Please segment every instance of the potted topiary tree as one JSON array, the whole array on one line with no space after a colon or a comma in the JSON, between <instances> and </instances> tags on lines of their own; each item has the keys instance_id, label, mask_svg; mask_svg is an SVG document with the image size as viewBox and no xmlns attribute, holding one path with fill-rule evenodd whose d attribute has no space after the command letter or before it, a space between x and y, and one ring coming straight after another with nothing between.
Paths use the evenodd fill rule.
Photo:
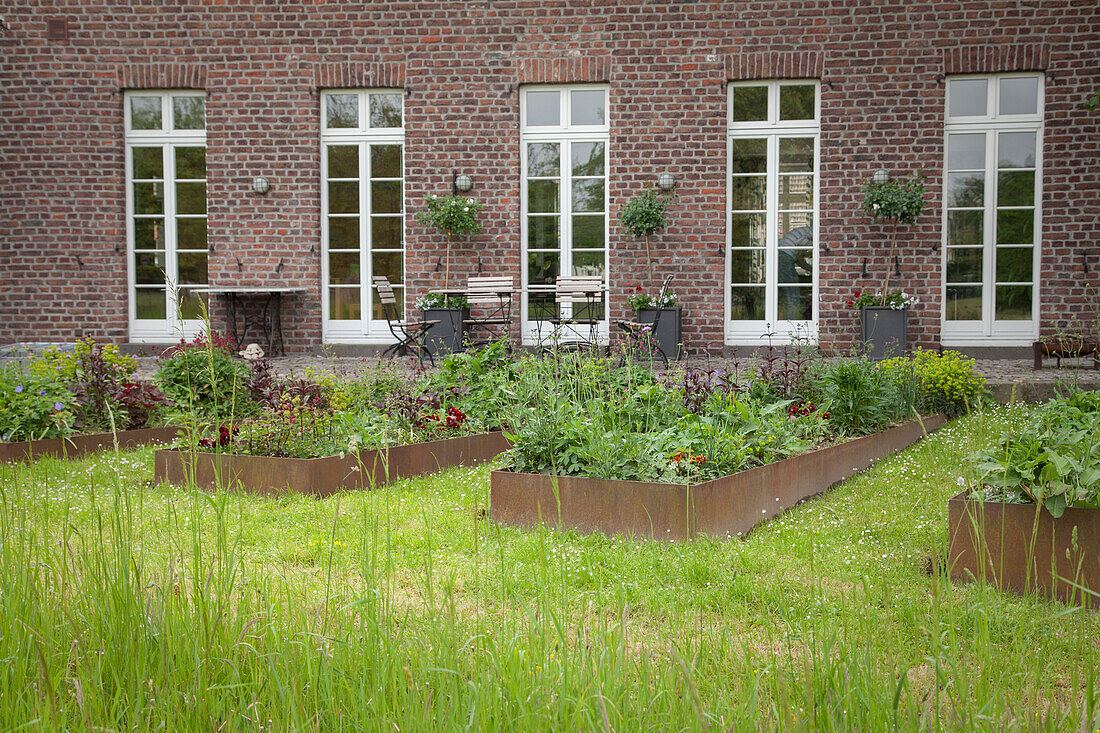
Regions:
<instances>
[{"instance_id":1,"label":"potted topiary tree","mask_svg":"<svg viewBox=\"0 0 1100 733\"><path fill-rule=\"evenodd\" d=\"M892 267L894 266L898 226L912 226L925 206L924 178L915 176L909 179L890 180L874 180L863 185L863 209L874 223L885 222L890 224L890 238L881 293L857 293L855 299L848 302L861 310L861 342L872 361L902 354L908 349L907 336L908 307L916 303L916 299L901 291L890 292L889 287Z\"/></svg>"},{"instance_id":2,"label":"potted topiary tree","mask_svg":"<svg viewBox=\"0 0 1100 733\"><path fill-rule=\"evenodd\" d=\"M429 194L425 200L425 210L417 213L416 218L418 222L443 234L447 243L445 258L443 293L428 293L417 301L416 307L423 311L425 320L438 322L429 329L425 336L425 345L432 354L451 353L462 349L465 323L469 317L469 309L465 297L448 292L451 288L450 273L451 246L452 241L477 234L483 229L478 217L483 207L481 203L455 192L444 196Z\"/></svg>"},{"instance_id":3,"label":"potted topiary tree","mask_svg":"<svg viewBox=\"0 0 1100 733\"><path fill-rule=\"evenodd\" d=\"M664 229L668 224L668 209L675 198L673 192L661 195L651 190L647 190L624 205L619 213L619 222L634 238L644 238L647 252L647 264L652 264L649 240L652 235Z\"/></svg>"}]
</instances>

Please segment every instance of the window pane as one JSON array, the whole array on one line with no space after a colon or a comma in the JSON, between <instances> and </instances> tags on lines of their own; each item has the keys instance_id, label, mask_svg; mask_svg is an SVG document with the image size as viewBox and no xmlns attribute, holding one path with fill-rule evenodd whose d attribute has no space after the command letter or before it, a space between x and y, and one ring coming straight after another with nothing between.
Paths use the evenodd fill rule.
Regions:
<instances>
[{"instance_id":1,"label":"window pane","mask_svg":"<svg viewBox=\"0 0 1100 733\"><path fill-rule=\"evenodd\" d=\"M779 283L813 283L813 257L812 250L806 249L779 249L777 275Z\"/></svg>"},{"instance_id":2,"label":"window pane","mask_svg":"<svg viewBox=\"0 0 1100 733\"><path fill-rule=\"evenodd\" d=\"M813 209L813 175L786 175L779 177L779 209Z\"/></svg>"},{"instance_id":3,"label":"window pane","mask_svg":"<svg viewBox=\"0 0 1100 733\"><path fill-rule=\"evenodd\" d=\"M360 245L359 236L359 217L329 217L329 248L334 249L359 249Z\"/></svg>"},{"instance_id":4,"label":"window pane","mask_svg":"<svg viewBox=\"0 0 1100 733\"><path fill-rule=\"evenodd\" d=\"M165 254L161 252L140 252L135 254L135 284L160 284L165 282Z\"/></svg>"},{"instance_id":5,"label":"window pane","mask_svg":"<svg viewBox=\"0 0 1100 733\"><path fill-rule=\"evenodd\" d=\"M1013 132L998 134L998 168L1015 168L1022 167L1029 168L1035 166L1035 142L1036 134L1032 132Z\"/></svg>"},{"instance_id":6,"label":"window pane","mask_svg":"<svg viewBox=\"0 0 1100 733\"><path fill-rule=\"evenodd\" d=\"M162 320L166 318L166 290L162 288L137 288L135 292L135 314L137 319Z\"/></svg>"},{"instance_id":7,"label":"window pane","mask_svg":"<svg viewBox=\"0 0 1100 733\"><path fill-rule=\"evenodd\" d=\"M996 244L1034 244L1033 234L1034 210L1029 209L1025 210L997 210L997 229Z\"/></svg>"},{"instance_id":8,"label":"window pane","mask_svg":"<svg viewBox=\"0 0 1100 733\"><path fill-rule=\"evenodd\" d=\"M735 320L765 320L765 287L733 287L731 293L731 308L730 319Z\"/></svg>"},{"instance_id":9,"label":"window pane","mask_svg":"<svg viewBox=\"0 0 1100 733\"><path fill-rule=\"evenodd\" d=\"M402 94L369 94L369 110L370 128L400 128L402 124Z\"/></svg>"},{"instance_id":10,"label":"window pane","mask_svg":"<svg viewBox=\"0 0 1100 733\"><path fill-rule=\"evenodd\" d=\"M576 179L572 181L572 210L576 212L603 212L605 207L605 181L601 178L596 179Z\"/></svg>"},{"instance_id":11,"label":"window pane","mask_svg":"<svg viewBox=\"0 0 1100 733\"><path fill-rule=\"evenodd\" d=\"M794 287L784 286L777 289L777 316L779 320L796 321L807 321L812 320L813 308L813 287Z\"/></svg>"},{"instance_id":12,"label":"window pane","mask_svg":"<svg viewBox=\"0 0 1100 733\"><path fill-rule=\"evenodd\" d=\"M571 109L570 116L572 125L601 125L606 124L606 93L602 90L577 90L571 92Z\"/></svg>"},{"instance_id":13,"label":"window pane","mask_svg":"<svg viewBox=\"0 0 1100 733\"><path fill-rule=\"evenodd\" d=\"M1011 170L998 172L998 181L997 202L998 206L1033 206L1035 202L1035 171L1028 171Z\"/></svg>"},{"instance_id":14,"label":"window pane","mask_svg":"<svg viewBox=\"0 0 1100 733\"><path fill-rule=\"evenodd\" d=\"M1000 115L1023 114L1036 114L1038 109L1038 77L1026 77L1024 78L1005 78L1000 80L1000 88L999 111Z\"/></svg>"},{"instance_id":15,"label":"window pane","mask_svg":"<svg viewBox=\"0 0 1100 733\"><path fill-rule=\"evenodd\" d=\"M603 248L605 244L605 218L601 216L578 215L572 217L572 247L577 248Z\"/></svg>"},{"instance_id":16,"label":"window pane","mask_svg":"<svg viewBox=\"0 0 1100 733\"><path fill-rule=\"evenodd\" d=\"M528 252L528 284L533 285L549 285L554 283L559 275L560 255L556 252Z\"/></svg>"},{"instance_id":17,"label":"window pane","mask_svg":"<svg viewBox=\"0 0 1100 733\"><path fill-rule=\"evenodd\" d=\"M358 94L328 94L326 98L327 124L328 128L358 128Z\"/></svg>"},{"instance_id":18,"label":"window pane","mask_svg":"<svg viewBox=\"0 0 1100 733\"><path fill-rule=\"evenodd\" d=\"M947 244L954 245L983 244L983 211L948 211L947 216Z\"/></svg>"},{"instance_id":19,"label":"window pane","mask_svg":"<svg viewBox=\"0 0 1100 733\"><path fill-rule=\"evenodd\" d=\"M402 213L402 181L371 181L371 213Z\"/></svg>"},{"instance_id":20,"label":"window pane","mask_svg":"<svg viewBox=\"0 0 1100 733\"><path fill-rule=\"evenodd\" d=\"M163 179L163 149L159 147L134 147L132 151L133 179Z\"/></svg>"},{"instance_id":21,"label":"window pane","mask_svg":"<svg viewBox=\"0 0 1100 733\"><path fill-rule=\"evenodd\" d=\"M779 87L780 107L779 120L812 120L815 116L815 85L783 85Z\"/></svg>"},{"instance_id":22,"label":"window pane","mask_svg":"<svg viewBox=\"0 0 1100 733\"><path fill-rule=\"evenodd\" d=\"M982 286L947 286L946 291L946 320L958 321L981 320L982 316Z\"/></svg>"},{"instance_id":23,"label":"window pane","mask_svg":"<svg viewBox=\"0 0 1100 733\"><path fill-rule=\"evenodd\" d=\"M812 231L812 212L796 212L794 213L781 213L778 217L778 247L811 246L813 242Z\"/></svg>"},{"instance_id":24,"label":"window pane","mask_svg":"<svg viewBox=\"0 0 1100 733\"><path fill-rule=\"evenodd\" d=\"M1028 285L997 285L995 292L995 320L1031 320L1032 287Z\"/></svg>"},{"instance_id":25,"label":"window pane","mask_svg":"<svg viewBox=\"0 0 1100 733\"><path fill-rule=\"evenodd\" d=\"M176 204L177 212L181 214L206 214L206 183L197 182L195 183L176 183Z\"/></svg>"},{"instance_id":26,"label":"window pane","mask_svg":"<svg viewBox=\"0 0 1100 733\"><path fill-rule=\"evenodd\" d=\"M328 145L327 150L328 178L359 178L359 148L355 145Z\"/></svg>"},{"instance_id":27,"label":"window pane","mask_svg":"<svg viewBox=\"0 0 1100 733\"><path fill-rule=\"evenodd\" d=\"M178 248L182 250L207 250L207 222L205 218L176 218Z\"/></svg>"},{"instance_id":28,"label":"window pane","mask_svg":"<svg viewBox=\"0 0 1100 733\"><path fill-rule=\"evenodd\" d=\"M175 151L176 179L206 179L205 156L205 147L177 147Z\"/></svg>"},{"instance_id":29,"label":"window pane","mask_svg":"<svg viewBox=\"0 0 1100 733\"><path fill-rule=\"evenodd\" d=\"M359 213L359 183L354 181L329 181L328 186L328 209L330 213Z\"/></svg>"},{"instance_id":30,"label":"window pane","mask_svg":"<svg viewBox=\"0 0 1100 733\"><path fill-rule=\"evenodd\" d=\"M987 108L987 81L983 79L957 79L949 81L948 91L950 98L949 117L977 116L985 116Z\"/></svg>"},{"instance_id":31,"label":"window pane","mask_svg":"<svg viewBox=\"0 0 1100 733\"><path fill-rule=\"evenodd\" d=\"M779 172L814 172L814 140L810 138L780 138L779 143Z\"/></svg>"},{"instance_id":32,"label":"window pane","mask_svg":"<svg viewBox=\"0 0 1100 733\"><path fill-rule=\"evenodd\" d=\"M969 172L967 173L948 173L947 178L947 192L946 201L948 207L982 207L984 204L985 172Z\"/></svg>"},{"instance_id":33,"label":"window pane","mask_svg":"<svg viewBox=\"0 0 1100 733\"><path fill-rule=\"evenodd\" d=\"M206 294L198 294L189 288L186 288L179 291L179 317L183 319L201 319L207 310L205 306L206 298Z\"/></svg>"},{"instance_id":34,"label":"window pane","mask_svg":"<svg viewBox=\"0 0 1100 733\"><path fill-rule=\"evenodd\" d=\"M356 252L334 252L329 254L329 283L334 284L357 284L361 283L360 266L360 254Z\"/></svg>"},{"instance_id":35,"label":"window pane","mask_svg":"<svg viewBox=\"0 0 1100 733\"><path fill-rule=\"evenodd\" d=\"M131 118L131 129L138 130L162 130L162 102L160 96L130 96Z\"/></svg>"},{"instance_id":36,"label":"window pane","mask_svg":"<svg viewBox=\"0 0 1100 733\"><path fill-rule=\"evenodd\" d=\"M572 144L572 171L574 176L603 176L605 171L604 142L580 142Z\"/></svg>"},{"instance_id":37,"label":"window pane","mask_svg":"<svg viewBox=\"0 0 1100 733\"><path fill-rule=\"evenodd\" d=\"M977 170L984 169L985 163L985 146L986 142L984 133L976 134L953 134L948 137L948 169L953 170Z\"/></svg>"},{"instance_id":38,"label":"window pane","mask_svg":"<svg viewBox=\"0 0 1100 733\"><path fill-rule=\"evenodd\" d=\"M996 251L996 282L1001 283L1032 283L1033 247L998 247Z\"/></svg>"},{"instance_id":39,"label":"window pane","mask_svg":"<svg viewBox=\"0 0 1100 733\"><path fill-rule=\"evenodd\" d=\"M605 255L603 251L593 251L589 251L577 252L573 253L572 260L573 276L602 276L604 272L604 261Z\"/></svg>"},{"instance_id":40,"label":"window pane","mask_svg":"<svg viewBox=\"0 0 1100 733\"><path fill-rule=\"evenodd\" d=\"M732 139L731 144L731 173L767 173L767 139Z\"/></svg>"},{"instance_id":41,"label":"window pane","mask_svg":"<svg viewBox=\"0 0 1100 733\"><path fill-rule=\"evenodd\" d=\"M558 91L526 91L526 126L557 126L561 124L559 107L560 95Z\"/></svg>"},{"instance_id":42,"label":"window pane","mask_svg":"<svg viewBox=\"0 0 1100 733\"><path fill-rule=\"evenodd\" d=\"M766 176L739 176L731 179L731 187L730 191L731 209L736 210L764 210L766 200Z\"/></svg>"},{"instance_id":43,"label":"window pane","mask_svg":"<svg viewBox=\"0 0 1100 733\"><path fill-rule=\"evenodd\" d=\"M528 311L529 319L534 320L538 320L553 319L559 317L559 312L555 298L554 293L538 292L533 292L528 294Z\"/></svg>"},{"instance_id":44,"label":"window pane","mask_svg":"<svg viewBox=\"0 0 1100 733\"><path fill-rule=\"evenodd\" d=\"M376 252L372 254L372 276L385 276L393 284L398 284L403 282L403 254L400 252Z\"/></svg>"},{"instance_id":45,"label":"window pane","mask_svg":"<svg viewBox=\"0 0 1100 733\"><path fill-rule=\"evenodd\" d=\"M527 176L532 177L557 177L560 173L560 147L558 143L531 143L527 145L528 156L527 165L528 169Z\"/></svg>"},{"instance_id":46,"label":"window pane","mask_svg":"<svg viewBox=\"0 0 1100 733\"><path fill-rule=\"evenodd\" d=\"M559 191L559 182L555 180L529 180L528 185L528 211L534 213L547 213L558 212L560 200Z\"/></svg>"},{"instance_id":47,"label":"window pane","mask_svg":"<svg viewBox=\"0 0 1100 733\"><path fill-rule=\"evenodd\" d=\"M402 249L402 217L388 216L372 216L371 221L371 248L376 250L383 249Z\"/></svg>"},{"instance_id":48,"label":"window pane","mask_svg":"<svg viewBox=\"0 0 1100 733\"><path fill-rule=\"evenodd\" d=\"M177 257L178 269L178 283L183 284L204 284L208 283L207 264L207 254L204 250L197 252L187 252L179 253Z\"/></svg>"},{"instance_id":49,"label":"window pane","mask_svg":"<svg viewBox=\"0 0 1100 733\"><path fill-rule=\"evenodd\" d=\"M731 220L731 247L763 247L765 243L765 214L759 213L751 214L733 214Z\"/></svg>"},{"instance_id":50,"label":"window pane","mask_svg":"<svg viewBox=\"0 0 1100 733\"><path fill-rule=\"evenodd\" d=\"M375 178L400 178L402 174L402 149L400 145L372 145L370 149L371 169L371 176Z\"/></svg>"},{"instance_id":51,"label":"window pane","mask_svg":"<svg viewBox=\"0 0 1100 733\"><path fill-rule=\"evenodd\" d=\"M196 96L176 96L172 98L173 104L173 127L177 130L201 130L205 128L204 115L204 98Z\"/></svg>"},{"instance_id":52,"label":"window pane","mask_svg":"<svg viewBox=\"0 0 1100 733\"><path fill-rule=\"evenodd\" d=\"M334 287L329 289L329 307L329 320L360 320L361 307L360 300L360 289L356 287Z\"/></svg>"},{"instance_id":53,"label":"window pane","mask_svg":"<svg viewBox=\"0 0 1100 733\"><path fill-rule=\"evenodd\" d=\"M163 205L163 183L134 183L134 214L162 214L164 210Z\"/></svg>"},{"instance_id":54,"label":"window pane","mask_svg":"<svg viewBox=\"0 0 1100 733\"><path fill-rule=\"evenodd\" d=\"M165 245L163 218L151 218L149 219L134 219L134 229L135 249L163 249Z\"/></svg>"},{"instance_id":55,"label":"window pane","mask_svg":"<svg viewBox=\"0 0 1100 733\"><path fill-rule=\"evenodd\" d=\"M556 249L560 247L559 216L529 216L528 221L528 249Z\"/></svg>"},{"instance_id":56,"label":"window pane","mask_svg":"<svg viewBox=\"0 0 1100 733\"><path fill-rule=\"evenodd\" d=\"M765 252L761 250L733 250L731 254L731 279L733 283L742 283L763 284L765 280L765 269L766 265Z\"/></svg>"},{"instance_id":57,"label":"window pane","mask_svg":"<svg viewBox=\"0 0 1100 733\"><path fill-rule=\"evenodd\" d=\"M947 248L946 281L952 283L980 283L982 279L983 248Z\"/></svg>"},{"instance_id":58,"label":"window pane","mask_svg":"<svg viewBox=\"0 0 1100 733\"><path fill-rule=\"evenodd\" d=\"M733 122L768 121L768 86L738 86L733 88Z\"/></svg>"}]
</instances>

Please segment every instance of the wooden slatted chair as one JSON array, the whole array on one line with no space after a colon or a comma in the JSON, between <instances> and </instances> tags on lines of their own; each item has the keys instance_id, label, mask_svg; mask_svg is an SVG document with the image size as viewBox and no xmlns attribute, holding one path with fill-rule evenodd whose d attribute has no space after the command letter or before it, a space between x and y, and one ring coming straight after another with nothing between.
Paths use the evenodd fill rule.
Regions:
<instances>
[{"instance_id":1,"label":"wooden slatted chair","mask_svg":"<svg viewBox=\"0 0 1100 733\"><path fill-rule=\"evenodd\" d=\"M647 353L651 360L654 355L659 356L664 366L668 366L668 358L661 347L657 335L657 330L664 309L661 305L665 300L674 276L670 274L665 278L656 300L655 314L652 322L646 323L637 320L629 321L618 321L616 325L627 334L629 344L638 353Z\"/></svg>"},{"instance_id":2,"label":"wooden slatted chair","mask_svg":"<svg viewBox=\"0 0 1100 733\"><path fill-rule=\"evenodd\" d=\"M477 308L480 312L472 311L470 318L465 321L467 332L471 334L469 346L482 346L500 340L507 339L511 323L512 303L515 290L514 278L506 276L472 276L467 281L466 299L472 308Z\"/></svg>"},{"instance_id":3,"label":"wooden slatted chair","mask_svg":"<svg viewBox=\"0 0 1100 733\"><path fill-rule=\"evenodd\" d=\"M581 348L594 347L597 343L598 327L602 320L599 306L603 304L604 285L602 276L567 276L558 278L554 286L555 300L559 307L559 315L562 311L561 305L568 304L571 315L548 319L554 328L549 338L553 343L546 350L564 347ZM576 337L577 326L588 326L590 336L585 340Z\"/></svg>"},{"instance_id":4,"label":"wooden slatted chair","mask_svg":"<svg viewBox=\"0 0 1100 733\"><path fill-rule=\"evenodd\" d=\"M376 276L371 278L390 331L397 340L383 351L381 357L392 356L413 352L423 365L425 355L434 366L434 358L431 352L424 344L426 332L434 325L438 324L439 320L410 321L401 319L397 306L396 296L392 286L385 276Z\"/></svg>"}]
</instances>

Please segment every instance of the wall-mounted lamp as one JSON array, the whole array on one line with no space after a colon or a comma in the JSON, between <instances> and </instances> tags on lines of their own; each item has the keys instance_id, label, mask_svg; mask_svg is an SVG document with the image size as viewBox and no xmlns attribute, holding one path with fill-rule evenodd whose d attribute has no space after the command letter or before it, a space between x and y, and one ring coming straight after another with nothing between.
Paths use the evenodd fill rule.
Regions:
<instances>
[{"instance_id":1,"label":"wall-mounted lamp","mask_svg":"<svg viewBox=\"0 0 1100 733\"><path fill-rule=\"evenodd\" d=\"M453 180L453 186L456 192L469 192L473 187L473 181L471 176L467 174L455 174Z\"/></svg>"},{"instance_id":2,"label":"wall-mounted lamp","mask_svg":"<svg viewBox=\"0 0 1100 733\"><path fill-rule=\"evenodd\" d=\"M259 195L265 195L270 189L270 182L264 177L255 177L252 183L252 190Z\"/></svg>"},{"instance_id":3,"label":"wall-mounted lamp","mask_svg":"<svg viewBox=\"0 0 1100 733\"><path fill-rule=\"evenodd\" d=\"M872 177L873 182L877 184L883 184L889 181L891 177L890 172L884 169L880 169L875 171Z\"/></svg>"},{"instance_id":4,"label":"wall-mounted lamp","mask_svg":"<svg viewBox=\"0 0 1100 733\"><path fill-rule=\"evenodd\" d=\"M676 184L673 174L665 171L658 176L657 184L658 188L664 191L668 191L674 188Z\"/></svg>"}]
</instances>

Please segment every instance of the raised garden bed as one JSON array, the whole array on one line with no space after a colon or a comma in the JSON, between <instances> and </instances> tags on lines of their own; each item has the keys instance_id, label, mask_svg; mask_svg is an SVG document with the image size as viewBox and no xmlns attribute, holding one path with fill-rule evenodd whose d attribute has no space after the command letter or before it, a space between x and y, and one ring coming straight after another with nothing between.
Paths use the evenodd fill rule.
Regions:
<instances>
[{"instance_id":1,"label":"raised garden bed","mask_svg":"<svg viewBox=\"0 0 1100 733\"><path fill-rule=\"evenodd\" d=\"M703 535L722 539L745 535L758 524L796 504L821 493L890 454L907 447L946 422L943 416L932 416L922 422L912 421L882 432L798 455L781 461L693 485L556 476L497 470L491 476L490 517L498 523L524 527L547 526L587 533L597 532L640 539L684 540Z\"/></svg>"},{"instance_id":2,"label":"raised garden bed","mask_svg":"<svg viewBox=\"0 0 1100 733\"><path fill-rule=\"evenodd\" d=\"M1067 507L1057 519L1039 505L972 500L963 492L948 501L950 576L959 581L984 580L1002 589L1022 593L1036 592L1048 597L1071 602L1098 605L1096 599L1081 591L1078 585L1100 594L1100 509Z\"/></svg>"},{"instance_id":3,"label":"raised garden bed","mask_svg":"<svg viewBox=\"0 0 1100 733\"><path fill-rule=\"evenodd\" d=\"M173 441L179 433L180 429L176 427L163 427L77 435L69 437L17 442L0 443L0 462L31 460L48 456L63 456L72 458L112 448L117 444L120 449L126 449Z\"/></svg>"},{"instance_id":4,"label":"raised garden bed","mask_svg":"<svg viewBox=\"0 0 1100 733\"><path fill-rule=\"evenodd\" d=\"M303 459L167 450L157 450L154 459L154 482L181 485L194 484L204 488L237 488L250 493L274 495L296 492L322 498L342 490L380 486L397 479L425 474L456 466L471 466L493 459L510 446L502 432L492 432L374 450L364 450L354 454Z\"/></svg>"}]
</instances>

